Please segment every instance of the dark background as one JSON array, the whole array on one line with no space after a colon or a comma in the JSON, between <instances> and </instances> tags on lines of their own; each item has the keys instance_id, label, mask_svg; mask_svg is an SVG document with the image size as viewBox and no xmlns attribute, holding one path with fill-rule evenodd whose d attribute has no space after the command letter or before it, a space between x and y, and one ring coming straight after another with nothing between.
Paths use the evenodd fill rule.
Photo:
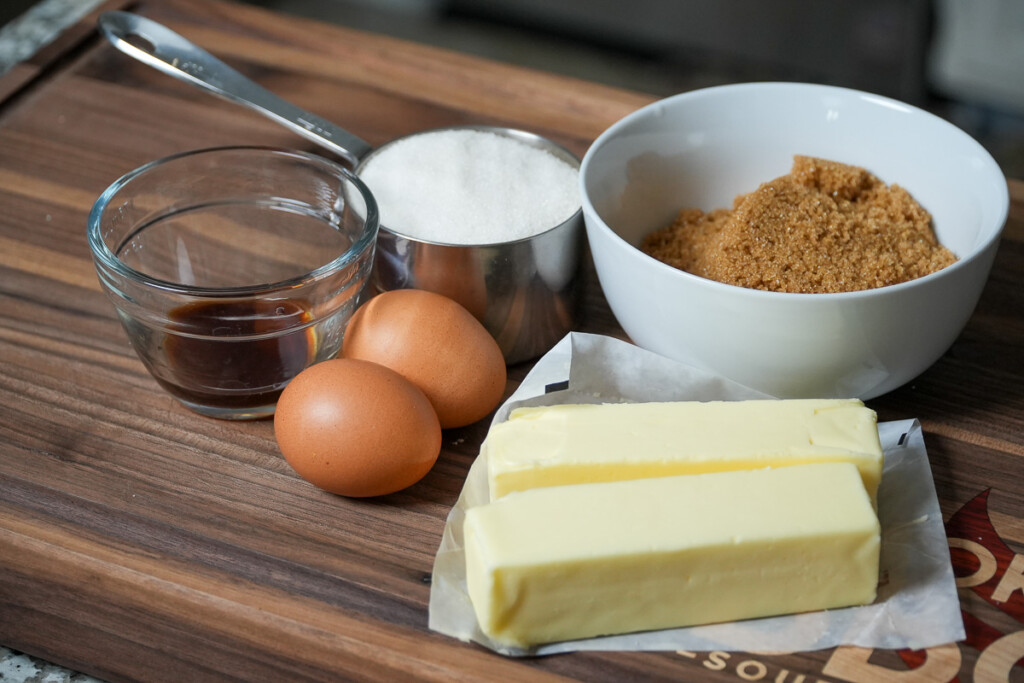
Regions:
<instances>
[{"instance_id":1,"label":"dark background","mask_svg":"<svg viewBox=\"0 0 1024 683\"><path fill-rule=\"evenodd\" d=\"M278 11L430 44L480 56L662 96L718 84L772 80L815 82L850 87L885 95L925 108L961 127L987 147L1009 177L1024 178L1024 2L1016 0L678 0L239 0ZM22 22L26 10L48 9L46 23L83 13L101 0L0 0L0 24ZM6 27L0 30L0 45L11 37Z\"/></svg>"},{"instance_id":2,"label":"dark background","mask_svg":"<svg viewBox=\"0 0 1024 683\"><path fill-rule=\"evenodd\" d=\"M540 69L665 96L705 86L748 81L791 80L846 86L885 95L931 110L967 131L987 147L1010 177L1024 178L1024 3L1019 0L829 0L563 0L247 0L253 4Z\"/></svg>"}]
</instances>

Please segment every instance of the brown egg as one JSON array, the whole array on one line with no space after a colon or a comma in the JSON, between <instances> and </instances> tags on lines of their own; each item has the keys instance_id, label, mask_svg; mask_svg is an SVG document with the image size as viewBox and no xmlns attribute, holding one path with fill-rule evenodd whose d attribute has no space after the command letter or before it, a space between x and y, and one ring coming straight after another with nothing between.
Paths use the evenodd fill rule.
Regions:
<instances>
[{"instance_id":1,"label":"brown egg","mask_svg":"<svg viewBox=\"0 0 1024 683\"><path fill-rule=\"evenodd\" d=\"M380 365L360 360L334 359L311 366L294 377L279 398L274 419L275 436L284 457L300 476L317 486L333 493L354 497L378 496L397 491L416 483L430 470L439 455L442 435L437 416L423 392L396 372Z\"/></svg>"},{"instance_id":2,"label":"brown egg","mask_svg":"<svg viewBox=\"0 0 1024 683\"><path fill-rule=\"evenodd\" d=\"M464 426L483 418L497 406L503 396L506 382L506 368L501 350L482 324L464 308L449 298L427 291L407 289L385 292L373 298L358 309L348 324L343 344L344 357L372 361L386 366L401 374L422 389L434 407L443 428Z\"/></svg>"}]
</instances>

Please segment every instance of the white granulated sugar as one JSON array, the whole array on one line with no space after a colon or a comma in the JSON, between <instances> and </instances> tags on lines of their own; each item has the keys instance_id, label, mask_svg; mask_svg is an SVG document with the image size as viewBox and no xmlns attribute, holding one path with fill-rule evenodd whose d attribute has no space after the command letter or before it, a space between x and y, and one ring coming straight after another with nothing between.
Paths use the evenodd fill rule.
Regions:
<instances>
[{"instance_id":1,"label":"white granulated sugar","mask_svg":"<svg viewBox=\"0 0 1024 683\"><path fill-rule=\"evenodd\" d=\"M419 134L394 142L373 156L358 172L376 198L380 211L382 225L405 236L426 241L464 245L477 245L518 240L538 234L567 220L580 206L577 168L549 153L510 137L477 130L443 130Z\"/></svg>"}]
</instances>

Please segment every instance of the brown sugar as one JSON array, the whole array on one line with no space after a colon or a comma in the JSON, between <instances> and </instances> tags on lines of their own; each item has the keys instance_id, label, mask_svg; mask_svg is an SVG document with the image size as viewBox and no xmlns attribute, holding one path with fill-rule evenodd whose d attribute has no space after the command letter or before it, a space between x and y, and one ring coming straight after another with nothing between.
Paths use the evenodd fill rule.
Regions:
<instances>
[{"instance_id":1,"label":"brown sugar","mask_svg":"<svg viewBox=\"0 0 1024 683\"><path fill-rule=\"evenodd\" d=\"M707 213L697 209L682 209L673 224L646 237L641 249L664 263L703 277L743 287L783 292L826 293L871 289L919 278L953 263L957 258L937 241L931 226L931 216L901 186L885 184L863 168L805 156L795 156L791 173L761 185L756 191L736 197L732 209L717 209Z\"/></svg>"}]
</instances>

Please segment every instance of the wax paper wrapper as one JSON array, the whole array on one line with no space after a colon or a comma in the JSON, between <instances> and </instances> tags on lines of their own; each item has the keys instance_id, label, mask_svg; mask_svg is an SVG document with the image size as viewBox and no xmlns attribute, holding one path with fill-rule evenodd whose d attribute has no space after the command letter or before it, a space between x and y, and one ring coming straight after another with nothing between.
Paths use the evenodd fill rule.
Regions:
<instances>
[{"instance_id":1,"label":"wax paper wrapper","mask_svg":"<svg viewBox=\"0 0 1024 683\"><path fill-rule=\"evenodd\" d=\"M434 566L429 608L430 629L510 655L542 655L581 650L652 650L790 652L823 649L843 645L888 649L918 649L961 640L965 635L947 541L920 427L915 419L878 425L886 460L877 500L882 536L878 598L872 605L785 616L561 642L526 650L510 649L491 641L480 631L466 590L461 528L466 509L488 502L486 463L481 457L473 463L460 497L449 514ZM613 338L571 332L538 362L514 394L495 412L494 423L504 421L515 407L575 403L699 400L737 400L768 397L755 391L699 369L683 365Z\"/></svg>"}]
</instances>

